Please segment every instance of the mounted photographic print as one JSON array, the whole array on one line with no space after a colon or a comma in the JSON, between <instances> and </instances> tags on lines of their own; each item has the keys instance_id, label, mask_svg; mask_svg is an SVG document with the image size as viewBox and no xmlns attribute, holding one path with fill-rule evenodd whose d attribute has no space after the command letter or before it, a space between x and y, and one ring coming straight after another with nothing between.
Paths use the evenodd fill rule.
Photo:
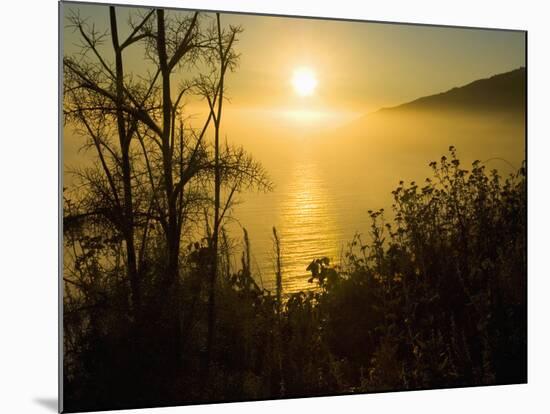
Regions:
<instances>
[{"instance_id":1,"label":"mounted photographic print","mask_svg":"<svg viewBox=\"0 0 550 414\"><path fill-rule=\"evenodd\" d=\"M61 411L73 412L522 383L527 381L526 31L329 19L70 2L60 2L61 60L60 64L62 251Z\"/></svg>"}]
</instances>

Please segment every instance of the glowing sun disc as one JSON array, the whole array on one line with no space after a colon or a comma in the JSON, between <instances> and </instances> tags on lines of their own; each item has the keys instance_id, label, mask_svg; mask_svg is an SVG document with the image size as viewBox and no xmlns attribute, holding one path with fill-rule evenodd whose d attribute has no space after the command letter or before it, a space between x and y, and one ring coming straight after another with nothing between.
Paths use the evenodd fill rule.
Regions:
<instances>
[{"instance_id":1,"label":"glowing sun disc","mask_svg":"<svg viewBox=\"0 0 550 414\"><path fill-rule=\"evenodd\" d=\"M317 80L314 72L307 68L300 68L294 71L292 79L292 84L297 94L301 96L309 96L313 94L317 85Z\"/></svg>"}]
</instances>

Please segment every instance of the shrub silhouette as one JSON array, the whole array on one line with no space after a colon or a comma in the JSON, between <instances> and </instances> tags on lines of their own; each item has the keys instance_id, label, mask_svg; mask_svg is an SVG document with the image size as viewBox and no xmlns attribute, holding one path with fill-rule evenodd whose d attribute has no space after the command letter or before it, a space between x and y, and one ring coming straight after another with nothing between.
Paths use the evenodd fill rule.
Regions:
<instances>
[{"instance_id":1,"label":"shrub silhouette","mask_svg":"<svg viewBox=\"0 0 550 414\"><path fill-rule=\"evenodd\" d=\"M206 401L224 401L473 385L526 382L526 170L524 164L516 174L504 179L477 160L465 171L451 146L448 156L431 164L433 175L422 185L401 183L394 191L393 219L386 220L384 210L370 211L371 225L368 237L355 236L342 262L336 265L325 257L313 260L307 268L317 289L286 295L280 289L274 293L261 289L254 281L250 266L250 243L246 232L241 269L234 272L222 265L217 282L217 330L211 375L206 383L201 366L207 355L209 268L210 248L207 242L192 243L181 251L181 288L174 312L182 312L182 342L175 347L182 360L176 364L161 333L169 321L153 318L137 332L129 327L127 299L130 293L124 282L124 269L106 271L101 265L106 258L116 257L119 245L114 234L98 233L95 222L66 227L65 243L78 242L82 250L72 270L80 275L78 285L66 284L69 293L65 298L65 389L67 410L155 406ZM162 252L151 247L148 253L150 280L163 271ZM157 302L145 300L146 313L155 315Z\"/></svg>"},{"instance_id":2,"label":"shrub silhouette","mask_svg":"<svg viewBox=\"0 0 550 414\"><path fill-rule=\"evenodd\" d=\"M372 223L369 243L363 243L358 235L352 242L344 263L337 267L328 267L328 260L314 261L309 269L322 290L315 299L321 316L320 330L331 354L349 365L346 383L365 391L505 383L526 381L526 222L525 167L504 181L495 170L487 174L482 163L475 160L470 171L461 168L454 147L449 147L450 155L430 164L434 173L421 188L413 181L407 186L403 181L393 193L395 218L392 223L385 223L383 210L369 212Z\"/></svg>"}]
</instances>

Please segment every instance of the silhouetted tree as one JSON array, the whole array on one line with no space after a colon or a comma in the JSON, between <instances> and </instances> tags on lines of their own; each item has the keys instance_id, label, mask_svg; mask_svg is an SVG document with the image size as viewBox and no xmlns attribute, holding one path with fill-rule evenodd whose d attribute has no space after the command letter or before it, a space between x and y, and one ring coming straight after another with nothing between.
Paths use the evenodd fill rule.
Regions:
<instances>
[{"instance_id":1,"label":"silhouetted tree","mask_svg":"<svg viewBox=\"0 0 550 414\"><path fill-rule=\"evenodd\" d=\"M244 189L255 186L268 190L270 184L262 167L241 148L220 143L224 79L226 71L236 68L238 55L232 50L240 27L222 29L219 16L212 22L196 13L166 13L161 9L147 10L130 16L130 33L126 39L120 39L116 7L109 8L109 30L99 34L94 26L74 12L69 18L70 26L80 34L82 42L79 53L64 57L64 112L66 125L86 140L84 146L95 150L92 166L74 171L78 185L67 190L64 220L67 248L73 249L67 267L76 269L79 279L73 279L74 272L67 270L67 299L87 303L90 298L90 290L112 289L107 296L117 293L124 297L124 292L105 285L81 284L86 272L103 275L124 270L131 294L128 308L134 330L131 334L137 346L136 356L146 351L155 336L165 349L150 358L161 361L157 368L182 365L182 346L186 341L184 327L194 318L197 307L186 308L191 312L184 320L182 298L186 296L181 283L180 259L183 232L200 219L200 211L215 206L214 222L209 239L210 263L203 264L201 271L210 279L211 316L215 308L214 297L217 270L218 242L222 220L230 212L234 196ZM204 98L208 104L207 116L197 129L185 116L183 102L185 98ZM124 58L130 49L135 53L142 52L148 75L137 74ZM209 352L212 347L213 324L209 322L207 340ZM227 198L222 205L220 192L227 187ZM207 142L207 136L213 127L213 144ZM210 182L214 182L214 197L210 196ZM116 255L116 264L107 260L112 255ZM174 87L176 78L183 79L178 87ZM99 329L90 338L102 336ZM200 295L200 289L192 289L194 295ZM82 266L92 259L93 266ZM189 232L187 239L196 237ZM83 318L81 326L89 323Z\"/></svg>"}]
</instances>

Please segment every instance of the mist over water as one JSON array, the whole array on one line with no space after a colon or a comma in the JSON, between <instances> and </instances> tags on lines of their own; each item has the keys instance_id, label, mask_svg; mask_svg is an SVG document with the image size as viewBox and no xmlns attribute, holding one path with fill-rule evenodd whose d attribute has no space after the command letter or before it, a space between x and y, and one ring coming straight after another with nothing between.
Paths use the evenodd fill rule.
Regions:
<instances>
[{"instance_id":1,"label":"mist over water","mask_svg":"<svg viewBox=\"0 0 550 414\"><path fill-rule=\"evenodd\" d=\"M488 170L495 168L504 176L519 168L524 157L524 120L522 114L458 114L400 113L389 114L377 113L355 121L344 127L308 135L298 130L294 135L287 130L282 133L257 120L249 130L241 129L229 134L233 143L242 144L268 170L276 189L268 194L244 193L232 213L234 220L228 227L230 235L239 247L242 236L241 226L247 229L251 242L253 263L259 275L258 283L267 289L274 289L274 263L272 227L277 227L282 245L283 285L286 293L314 288L307 280L311 275L305 270L313 259L328 256L332 263L338 263L356 233L361 234L364 241L368 241L369 221L367 211L384 207L387 220L392 218L392 192L400 181L416 181L421 188L426 177L431 176L430 161L438 161L442 155L446 155L450 145L456 146L463 168L468 169L476 158L484 162Z\"/></svg>"},{"instance_id":2,"label":"mist over water","mask_svg":"<svg viewBox=\"0 0 550 414\"><path fill-rule=\"evenodd\" d=\"M62 3L60 13L62 43L63 197L62 361L63 410L78 412L440 388L521 383L527 382L526 169L520 167L525 156L526 34L521 31L390 24L109 6ZM402 217L390 246L386 226L396 215ZM307 269L314 260L315 278ZM365 260L348 258L352 252Z\"/></svg>"},{"instance_id":3,"label":"mist over water","mask_svg":"<svg viewBox=\"0 0 550 414\"><path fill-rule=\"evenodd\" d=\"M401 181L416 181L421 188L426 177L431 176L430 161L438 161L454 145L464 168L468 169L476 158L484 162L488 170L495 168L504 176L518 169L525 157L524 114L516 112L478 113L440 113L404 111L379 112L350 121L351 117L320 117L313 122L307 117L301 125L299 118L289 121L277 116L254 114L228 107L224 123L224 136L230 144L241 145L265 167L274 185L274 191L268 193L246 192L239 195L226 226L234 245L233 270L239 269L244 226L249 233L253 271L259 285L274 290L275 280L272 228L277 227L282 247L283 286L286 293L314 288L307 281L311 275L305 270L314 258L329 257L332 263L338 263L356 233L361 234L363 241L368 241L369 221L367 210L384 208L388 222L392 217L392 192ZM67 169L89 165L89 153L77 152L82 143L67 130L65 139L64 160ZM65 174L65 185L70 187L73 181L72 175Z\"/></svg>"},{"instance_id":4,"label":"mist over water","mask_svg":"<svg viewBox=\"0 0 550 414\"><path fill-rule=\"evenodd\" d=\"M272 237L272 225L277 228L281 240L283 272L283 286L286 291L295 291L310 288L306 283L307 275L306 268L313 258L327 256L334 260L339 257L341 244L347 235L346 221L340 219L341 194L334 192L332 183L325 176L325 172L315 160L302 160L296 159L286 167L272 174L277 184L276 190L270 194L248 195L245 202L236 208L234 215L239 218L241 225L247 228L252 242L253 263L257 266L264 287L271 290L274 286L274 261Z\"/></svg>"}]
</instances>

